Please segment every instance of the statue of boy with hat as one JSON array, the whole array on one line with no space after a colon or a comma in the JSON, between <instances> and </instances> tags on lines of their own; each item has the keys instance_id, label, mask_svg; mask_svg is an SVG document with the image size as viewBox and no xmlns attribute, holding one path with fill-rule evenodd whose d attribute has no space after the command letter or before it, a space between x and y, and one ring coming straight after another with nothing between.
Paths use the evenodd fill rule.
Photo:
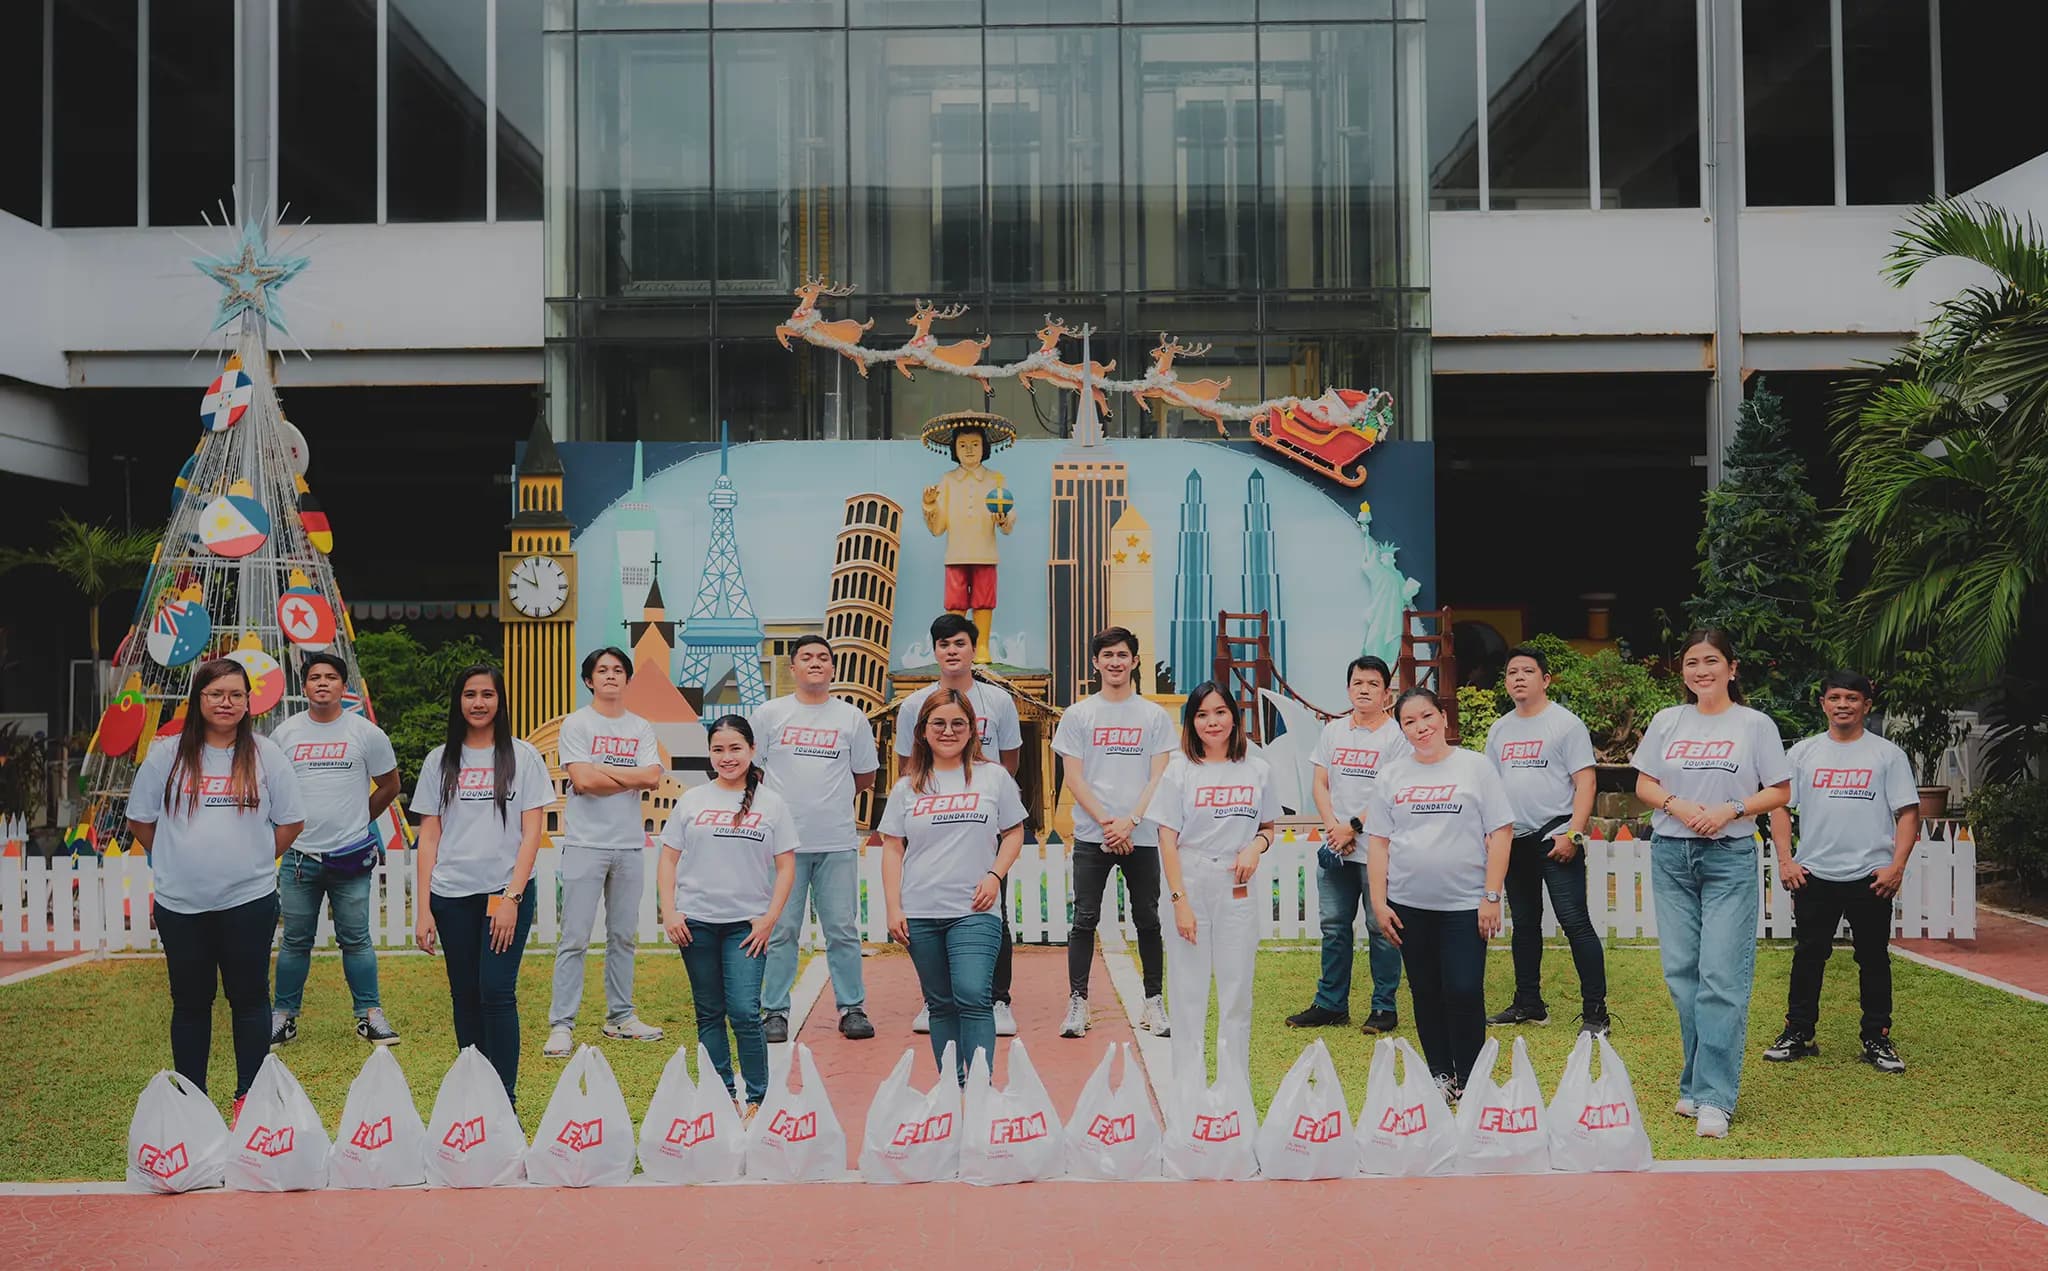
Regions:
<instances>
[{"instance_id":1,"label":"statue of boy with hat","mask_svg":"<svg viewBox=\"0 0 2048 1271\"><path fill-rule=\"evenodd\" d=\"M986 664L992 661L989 644L997 598L997 532L1012 533L1015 522L1014 502L1000 472L983 466L983 459L1015 441L1015 428L1000 416L970 410L933 418L922 431L924 445L955 460L955 469L922 493L922 510L929 532L946 538L944 608L972 619L980 632L975 661Z\"/></svg>"}]
</instances>

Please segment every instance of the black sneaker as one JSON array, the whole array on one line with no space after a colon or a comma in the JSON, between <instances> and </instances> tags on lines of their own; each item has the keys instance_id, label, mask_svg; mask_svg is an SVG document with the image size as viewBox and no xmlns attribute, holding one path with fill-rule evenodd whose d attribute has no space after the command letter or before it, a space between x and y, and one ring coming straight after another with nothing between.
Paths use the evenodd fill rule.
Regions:
<instances>
[{"instance_id":1,"label":"black sneaker","mask_svg":"<svg viewBox=\"0 0 2048 1271\"><path fill-rule=\"evenodd\" d=\"M1334 1026L1347 1026L1351 1022L1348 1013L1332 1011L1312 1004L1309 1008L1286 1018L1285 1022L1287 1026L1295 1028L1310 1028Z\"/></svg>"},{"instance_id":2,"label":"black sneaker","mask_svg":"<svg viewBox=\"0 0 2048 1271\"><path fill-rule=\"evenodd\" d=\"M1531 1007L1520 1003L1513 1003L1507 1008L1487 1018L1486 1023L1490 1026L1512 1026L1526 1023L1540 1025L1547 1025L1549 1021L1546 1007L1539 1005Z\"/></svg>"},{"instance_id":3,"label":"black sneaker","mask_svg":"<svg viewBox=\"0 0 2048 1271\"><path fill-rule=\"evenodd\" d=\"M298 1033L296 1017L279 1011L273 1011L273 1029L270 1043L272 1047L280 1047L290 1044L296 1040Z\"/></svg>"},{"instance_id":4,"label":"black sneaker","mask_svg":"<svg viewBox=\"0 0 2048 1271\"><path fill-rule=\"evenodd\" d=\"M1905 1065L1891 1043L1887 1033L1863 1039L1860 1061L1871 1065L1879 1071L1887 1073L1904 1073Z\"/></svg>"},{"instance_id":5,"label":"black sneaker","mask_svg":"<svg viewBox=\"0 0 2048 1271\"><path fill-rule=\"evenodd\" d=\"M1774 1062L1790 1062L1809 1057L1817 1057L1820 1051L1813 1037L1788 1025L1772 1045L1763 1052L1763 1059Z\"/></svg>"},{"instance_id":6,"label":"black sneaker","mask_svg":"<svg viewBox=\"0 0 2048 1271\"><path fill-rule=\"evenodd\" d=\"M1611 1032L1612 1021L1604 1002L1587 1001L1583 1005L1582 1012L1578 1018L1580 1032L1597 1036L1606 1035Z\"/></svg>"},{"instance_id":7,"label":"black sneaker","mask_svg":"<svg viewBox=\"0 0 2048 1271\"><path fill-rule=\"evenodd\" d=\"M789 1040L788 1016L783 1013L767 1013L763 1019L763 1040L768 1043L783 1043Z\"/></svg>"},{"instance_id":8,"label":"black sneaker","mask_svg":"<svg viewBox=\"0 0 2048 1271\"><path fill-rule=\"evenodd\" d=\"M359 1038L374 1045L389 1046L398 1044L401 1040L399 1034L391 1027L382 1008L369 1008L365 1015L356 1019L356 1030Z\"/></svg>"},{"instance_id":9,"label":"black sneaker","mask_svg":"<svg viewBox=\"0 0 2048 1271\"><path fill-rule=\"evenodd\" d=\"M875 1035L875 1029L862 1008L857 1006L841 1012L838 1027L842 1036L849 1039L858 1040L872 1039Z\"/></svg>"},{"instance_id":10,"label":"black sneaker","mask_svg":"<svg viewBox=\"0 0 2048 1271\"><path fill-rule=\"evenodd\" d=\"M1398 1014L1392 1011L1372 1011L1361 1024L1361 1032L1366 1035L1393 1033L1398 1028Z\"/></svg>"}]
</instances>

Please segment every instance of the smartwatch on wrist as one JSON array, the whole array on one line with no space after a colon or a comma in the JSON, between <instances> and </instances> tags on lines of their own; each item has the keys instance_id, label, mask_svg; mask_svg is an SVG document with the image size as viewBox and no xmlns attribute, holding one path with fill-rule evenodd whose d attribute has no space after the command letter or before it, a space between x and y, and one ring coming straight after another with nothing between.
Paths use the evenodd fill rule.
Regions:
<instances>
[{"instance_id":1,"label":"smartwatch on wrist","mask_svg":"<svg viewBox=\"0 0 2048 1271\"><path fill-rule=\"evenodd\" d=\"M1566 836L1569 842L1575 847L1583 847L1587 840L1586 834L1582 831L1573 830Z\"/></svg>"},{"instance_id":2,"label":"smartwatch on wrist","mask_svg":"<svg viewBox=\"0 0 2048 1271\"><path fill-rule=\"evenodd\" d=\"M1501 903L1502 895L1500 892L1490 890L1483 893L1484 902L1496 904Z\"/></svg>"}]
</instances>

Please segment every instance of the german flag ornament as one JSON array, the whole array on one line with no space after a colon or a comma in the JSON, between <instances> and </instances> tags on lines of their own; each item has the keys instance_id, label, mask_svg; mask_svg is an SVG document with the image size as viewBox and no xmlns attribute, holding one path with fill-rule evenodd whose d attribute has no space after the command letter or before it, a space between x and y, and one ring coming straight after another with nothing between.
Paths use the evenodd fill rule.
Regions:
<instances>
[{"instance_id":1,"label":"german flag ornament","mask_svg":"<svg viewBox=\"0 0 2048 1271\"><path fill-rule=\"evenodd\" d=\"M300 522L312 545L324 555L332 553L333 537L327 516L318 499L313 495L303 474L299 474L294 477L298 498L298 510Z\"/></svg>"}]
</instances>

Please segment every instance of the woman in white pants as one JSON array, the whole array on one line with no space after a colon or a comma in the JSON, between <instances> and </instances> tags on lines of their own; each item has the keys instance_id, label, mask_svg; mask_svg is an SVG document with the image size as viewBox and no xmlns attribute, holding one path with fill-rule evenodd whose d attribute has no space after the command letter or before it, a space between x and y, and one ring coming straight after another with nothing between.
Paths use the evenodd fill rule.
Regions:
<instances>
[{"instance_id":1,"label":"woman in white pants","mask_svg":"<svg viewBox=\"0 0 2048 1271\"><path fill-rule=\"evenodd\" d=\"M1210 981L1213 974L1219 1013L1219 1048L1226 1044L1240 1062L1248 1061L1254 963L1258 941L1257 904L1250 885L1262 855L1271 845L1280 802L1265 760L1250 756L1237 704L1211 681L1192 690L1183 709L1181 750L1172 756L1144 816L1159 827L1159 851L1167 895L1162 901L1162 925L1171 925L1178 937L1165 941L1174 1080L1208 1084L1204 1053Z\"/></svg>"}]
</instances>

